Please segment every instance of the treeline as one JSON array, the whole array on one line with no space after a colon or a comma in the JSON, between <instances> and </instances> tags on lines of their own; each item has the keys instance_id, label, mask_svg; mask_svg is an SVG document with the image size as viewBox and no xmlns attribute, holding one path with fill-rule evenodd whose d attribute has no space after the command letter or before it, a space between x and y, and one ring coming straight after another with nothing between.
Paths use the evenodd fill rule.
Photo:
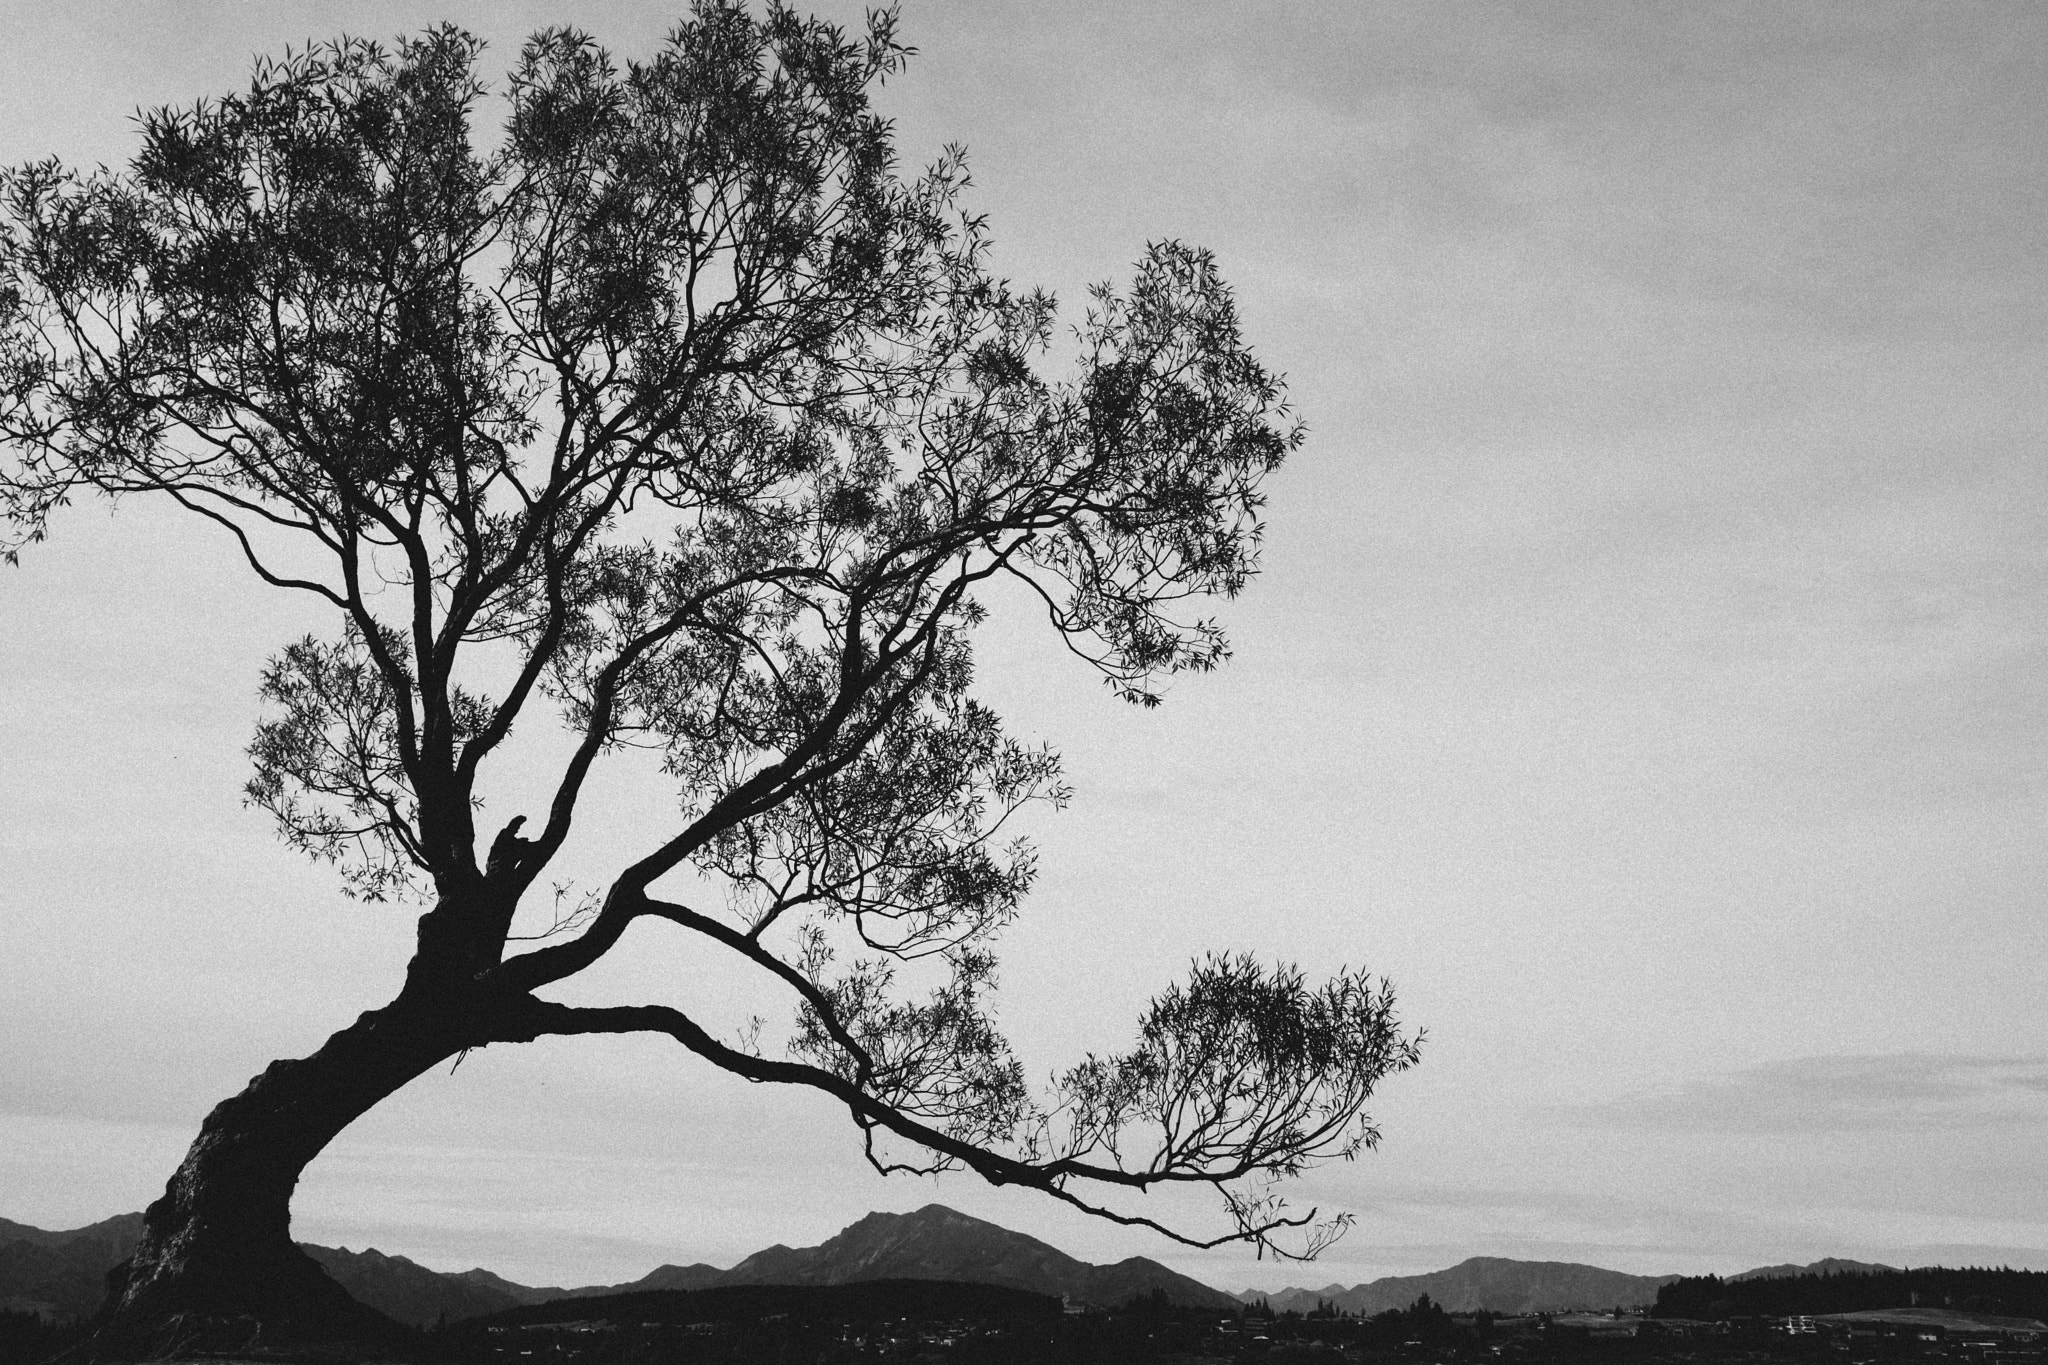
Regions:
<instances>
[{"instance_id":1,"label":"treeline","mask_svg":"<svg viewBox=\"0 0 2048 1365\"><path fill-rule=\"evenodd\" d=\"M1180 1306L1157 1294L1136 1297L1120 1309L1069 1315L1056 1299L984 1285L899 1281L822 1287L740 1286L694 1292L658 1291L533 1305L425 1332L421 1356L458 1365L766 1365L842 1365L913 1358L939 1365L1166 1365L1193 1357L1234 1359L1251 1354L1272 1365L1295 1360L1327 1362L1335 1351L1357 1348L1389 1357L1421 1344L1444 1360L1480 1357L1491 1332L1491 1318L1455 1320L1425 1296L1408 1308L1359 1319L1327 1310L1309 1314Z\"/></svg>"},{"instance_id":2,"label":"treeline","mask_svg":"<svg viewBox=\"0 0 2048 1365\"><path fill-rule=\"evenodd\" d=\"M1682 1278L1660 1287L1653 1316L1665 1318L1718 1319L1753 1316L1811 1315L1912 1307L1939 1308L2048 1319L2048 1273L1998 1268L1937 1268L1810 1274L1789 1277L1726 1281L1714 1276Z\"/></svg>"},{"instance_id":3,"label":"treeline","mask_svg":"<svg viewBox=\"0 0 2048 1365\"><path fill-rule=\"evenodd\" d=\"M908 1319L930 1321L965 1319L1009 1322L1054 1319L1063 1315L1060 1299L1019 1289L969 1282L914 1280L881 1280L837 1285L750 1285L720 1286L695 1291L657 1290L547 1301L464 1320L449 1329L475 1333L572 1320L604 1319L648 1323L748 1322L780 1317L838 1324Z\"/></svg>"}]
</instances>

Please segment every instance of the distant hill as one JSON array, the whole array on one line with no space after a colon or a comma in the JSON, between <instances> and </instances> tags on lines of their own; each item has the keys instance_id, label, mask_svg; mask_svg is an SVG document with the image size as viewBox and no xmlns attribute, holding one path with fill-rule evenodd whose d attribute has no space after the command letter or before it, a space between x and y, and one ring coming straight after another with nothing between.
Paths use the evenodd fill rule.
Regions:
<instances>
[{"instance_id":1,"label":"distant hill","mask_svg":"<svg viewBox=\"0 0 2048 1365\"><path fill-rule=\"evenodd\" d=\"M870 1213L818 1247L794 1249L778 1245L748 1257L722 1276L718 1284L837 1284L884 1279L969 1281L1065 1297L1077 1303L1100 1307L1119 1306L1135 1296L1161 1292L1171 1302L1187 1306L1236 1308L1232 1297L1143 1257L1104 1266L1083 1262L1028 1236L932 1203L910 1214Z\"/></svg>"},{"instance_id":2,"label":"distant hill","mask_svg":"<svg viewBox=\"0 0 2048 1365\"><path fill-rule=\"evenodd\" d=\"M115 1216L81 1228L65 1231L49 1231L0 1218L0 1245L18 1241L45 1246L84 1243L120 1247L123 1257L139 1236L143 1220L140 1212Z\"/></svg>"},{"instance_id":3,"label":"distant hill","mask_svg":"<svg viewBox=\"0 0 2048 1365\"><path fill-rule=\"evenodd\" d=\"M1896 1267L1836 1258L1825 1258L1806 1265L1786 1264L1761 1267L1727 1277L1726 1282L1732 1283L1764 1279L1783 1279L1816 1274L1866 1274L1894 1271Z\"/></svg>"},{"instance_id":4,"label":"distant hill","mask_svg":"<svg viewBox=\"0 0 2048 1365\"><path fill-rule=\"evenodd\" d=\"M616 1286L585 1287L568 1291L563 1297L585 1297L616 1292L670 1290L694 1291L715 1286L726 1281L728 1273L704 1263L683 1266L670 1263L663 1265L636 1281Z\"/></svg>"},{"instance_id":5,"label":"distant hill","mask_svg":"<svg viewBox=\"0 0 2048 1365\"><path fill-rule=\"evenodd\" d=\"M132 1212L70 1231L49 1231L0 1219L0 1309L33 1312L46 1318L70 1321L95 1313L104 1296L106 1271L129 1255L141 1232L142 1214Z\"/></svg>"},{"instance_id":6,"label":"distant hill","mask_svg":"<svg viewBox=\"0 0 2048 1365\"><path fill-rule=\"evenodd\" d=\"M1511 1314L1644 1306L1655 1302L1659 1288L1677 1276L1645 1277L1574 1263L1524 1261L1476 1256L1445 1270L1422 1275L1386 1277L1347 1288L1332 1284L1320 1290L1288 1289L1276 1294L1248 1291L1236 1297L1245 1302L1265 1301L1276 1311L1311 1311L1321 1300L1348 1313L1370 1316L1391 1309L1406 1308L1423 1294L1449 1312L1489 1311Z\"/></svg>"},{"instance_id":7,"label":"distant hill","mask_svg":"<svg viewBox=\"0 0 2048 1365\"><path fill-rule=\"evenodd\" d=\"M1636 1276L1580 1264L1473 1257L1447 1270L1418 1276L1388 1277L1347 1288L1334 1283L1317 1290L1290 1288L1274 1294L1250 1289L1236 1296L1243 1303L1267 1302L1275 1311L1313 1311L1320 1302L1365 1315L1408 1306L1423 1292L1449 1312L1493 1311L1499 1313L1561 1312L1576 1309L1636 1308L1656 1303L1662 1286L1678 1281L1681 1276ZM1790 1264L1760 1267L1725 1277L1724 1284L1815 1275L1864 1274L1891 1271L1891 1266L1828 1257L1805 1266Z\"/></svg>"},{"instance_id":8,"label":"distant hill","mask_svg":"<svg viewBox=\"0 0 2048 1365\"><path fill-rule=\"evenodd\" d=\"M689 1266L664 1265L635 1281L618 1284L575 1287L533 1287L512 1282L480 1267L451 1276L504 1295L518 1304L528 1304L573 1298L584 1298L656 1290L696 1290L717 1285L728 1272L700 1263Z\"/></svg>"},{"instance_id":9,"label":"distant hill","mask_svg":"<svg viewBox=\"0 0 2048 1365\"><path fill-rule=\"evenodd\" d=\"M448 1274L448 1278L463 1281L483 1289L501 1294L512 1303L524 1305L564 1296L571 1291L556 1289L538 1289L507 1280L487 1270L476 1268L468 1271Z\"/></svg>"},{"instance_id":10,"label":"distant hill","mask_svg":"<svg viewBox=\"0 0 2048 1365\"><path fill-rule=\"evenodd\" d=\"M485 1315L533 1301L509 1291L519 1287L483 1272L495 1285L462 1275L450 1275L430 1270L402 1256L390 1256L371 1248L360 1252L301 1243L302 1249L354 1298L402 1322L422 1326Z\"/></svg>"}]
</instances>

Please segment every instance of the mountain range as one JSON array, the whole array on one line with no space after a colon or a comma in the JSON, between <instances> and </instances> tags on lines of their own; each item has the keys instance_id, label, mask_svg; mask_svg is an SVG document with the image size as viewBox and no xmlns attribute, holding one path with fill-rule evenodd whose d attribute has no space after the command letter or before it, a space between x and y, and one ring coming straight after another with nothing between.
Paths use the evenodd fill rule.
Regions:
<instances>
[{"instance_id":1,"label":"mountain range","mask_svg":"<svg viewBox=\"0 0 2048 1365\"><path fill-rule=\"evenodd\" d=\"M817 1247L793 1248L778 1244L753 1254L726 1271L704 1264L662 1266L634 1282L572 1289L523 1287L479 1268L454 1277L473 1287L524 1303L655 1290L695 1290L738 1285L831 1285L884 1280L949 1280L989 1284L1060 1297L1085 1306L1111 1307L1156 1290L1178 1305L1227 1309L1238 1306L1232 1297L1141 1256L1104 1266L1080 1261L1036 1239L933 1203L911 1214L870 1213Z\"/></svg>"},{"instance_id":2,"label":"mountain range","mask_svg":"<svg viewBox=\"0 0 2048 1365\"><path fill-rule=\"evenodd\" d=\"M1491 1257L1473 1257L1442 1271L1422 1275L1385 1277L1349 1287L1333 1284L1318 1290L1291 1288L1274 1293L1249 1289L1237 1296L1244 1303L1266 1302L1274 1311L1311 1311L1323 1303L1348 1313L1367 1316L1391 1309L1406 1308L1424 1294L1448 1312L1491 1311L1508 1315L1582 1308L1636 1307L1655 1302L1657 1289L1677 1276L1643 1277L1576 1263L1522 1261Z\"/></svg>"},{"instance_id":3,"label":"mountain range","mask_svg":"<svg viewBox=\"0 0 2048 1365\"><path fill-rule=\"evenodd\" d=\"M547 1301L666 1289L696 1290L737 1285L833 1285L884 1280L949 1280L989 1284L1060 1297L1079 1305L1108 1308L1157 1291L1175 1304L1224 1310L1238 1307L1236 1299L1146 1258L1136 1257L1105 1266L1080 1261L1034 1238L935 1204L909 1214L871 1213L816 1247L771 1246L724 1270L707 1265L665 1265L630 1283L573 1288L524 1286L481 1268L453 1274L430 1270L403 1256L300 1244L352 1296L401 1321L427 1326ZM130 1214L69 1232L49 1232L0 1219L0 1309L28 1310L64 1320L90 1316L103 1298L105 1272L128 1255L141 1231L141 1214Z\"/></svg>"},{"instance_id":4,"label":"mountain range","mask_svg":"<svg viewBox=\"0 0 2048 1365\"><path fill-rule=\"evenodd\" d=\"M1411 1306L1423 1293L1448 1312L1490 1311L1510 1315L1578 1309L1637 1308L1655 1303L1658 1289L1680 1276L1638 1276L1582 1264L1473 1257L1448 1269L1424 1275L1387 1277L1349 1287L1332 1284L1321 1289L1247 1290L1235 1296L1245 1304L1265 1303L1275 1311L1309 1312L1324 1304L1358 1316ZM1830 1258L1804 1266L1787 1264L1761 1267L1727 1277L1731 1280L1787 1278L1805 1274L1883 1271L1891 1267Z\"/></svg>"},{"instance_id":5,"label":"mountain range","mask_svg":"<svg viewBox=\"0 0 2048 1365\"><path fill-rule=\"evenodd\" d=\"M1640 1305L1654 1301L1658 1286L1678 1277L1641 1277L1584 1265L1478 1257L1434 1274L1388 1277L1357 1285L1228 1295L1141 1256L1103 1266L1080 1261L1036 1239L933 1203L910 1214L871 1213L816 1247L771 1246L724 1270L706 1264L664 1265L629 1283L570 1288L525 1286L480 1268L458 1273L435 1272L402 1256L301 1244L354 1297L399 1320L419 1325L458 1320L542 1302L654 1290L690 1290L757 1285L829 1286L874 1281L939 1280L981 1283L1061 1297L1078 1306L1112 1307L1155 1292L1180 1305L1224 1310L1263 1301L1277 1311L1309 1311L1322 1302L1359 1315L1406 1307L1423 1293L1449 1311L1487 1309L1503 1314ZM103 1297L106 1271L129 1254L141 1232L142 1215L126 1214L78 1229L54 1232L0 1219L0 1308L69 1320L91 1316ZM1772 1266L1742 1273L1733 1280L1882 1268L1828 1259L1809 1266Z\"/></svg>"}]
</instances>

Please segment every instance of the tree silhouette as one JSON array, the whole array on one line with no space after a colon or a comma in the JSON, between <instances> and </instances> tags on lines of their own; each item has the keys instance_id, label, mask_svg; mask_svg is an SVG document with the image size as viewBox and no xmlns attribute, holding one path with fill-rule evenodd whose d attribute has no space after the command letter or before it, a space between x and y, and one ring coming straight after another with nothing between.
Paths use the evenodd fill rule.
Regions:
<instances>
[{"instance_id":1,"label":"tree silhouette","mask_svg":"<svg viewBox=\"0 0 2048 1365\"><path fill-rule=\"evenodd\" d=\"M1290 1212L1270 1182L1377 1140L1363 1107L1378 1080L1416 1060L1385 986L1349 969L1316 986L1291 967L1213 956L1152 1001L1128 1052L1089 1057L1035 1094L985 1009L995 942L1033 881L1032 851L1005 831L1016 811L1065 799L1055 754L1016 741L971 693L978 590L1021 584L1057 641L1129 701L1154 705L1162 678L1219 664L1227 641L1194 606L1239 591L1256 567L1262 480L1300 440L1278 383L1249 353L1210 257L1172 242L1151 247L1126 290L1093 293L1070 378L1051 377L1054 303L991 277L958 150L907 176L869 95L906 57L886 11L855 36L784 10L702 0L650 61L620 64L583 33L549 29L527 42L503 91L503 134L486 145L477 39L448 27L388 47L349 38L260 63L246 92L141 117L141 149L125 172L24 164L0 178L0 488L12 560L74 494L161 498L231 537L258 579L331 608L333 629L284 646L264 672L248 799L362 899L419 904L416 947L397 997L213 1109L114 1286L104 1344L242 1344L362 1328L359 1312L289 1241L289 1197L300 1172L344 1126L431 1066L477 1046L572 1034L660 1033L739 1076L821 1090L847 1108L879 1170L964 1168L1188 1241L1312 1255L1343 1223ZM724 1038L670 1005L567 1006L544 992L602 959L643 919L706 938L788 997L785 1036ZM515 915L568 842L593 767L624 750L653 750L681 796L674 822L533 947L512 937ZM571 736L546 806L481 829L480 777L549 708ZM1189 1184L1217 1191L1226 1223L1205 1233L1169 1229L1089 1195Z\"/></svg>"}]
</instances>

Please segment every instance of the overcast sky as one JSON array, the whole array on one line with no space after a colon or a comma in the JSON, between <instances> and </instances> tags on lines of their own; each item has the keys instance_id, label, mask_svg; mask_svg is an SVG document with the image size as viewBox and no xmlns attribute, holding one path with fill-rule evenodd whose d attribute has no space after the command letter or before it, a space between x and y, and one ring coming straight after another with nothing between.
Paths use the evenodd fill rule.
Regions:
<instances>
[{"instance_id":1,"label":"overcast sky","mask_svg":"<svg viewBox=\"0 0 2048 1365\"><path fill-rule=\"evenodd\" d=\"M1238 657L1147 714L1119 704L1042 638L1000 631L984 647L985 691L1016 729L1062 748L1078 799L1038 828L1044 879L1007 945L1002 1014L1034 1071L1124 1042L1142 1000L1201 950L1246 947L1318 970L1360 962L1388 975L1428 1039L1423 1067L1383 1088L1380 1151L1305 1179L1300 1195L1360 1219L1320 1267L1272 1268L1235 1251L1196 1255L966 1178L880 1181L859 1164L852 1126L826 1102L732 1082L654 1041L585 1040L489 1050L419 1082L342 1135L300 1187L296 1235L539 1283L590 1282L820 1240L867 1211L946 1202L1099 1261L1148 1254L1222 1286L1348 1283L1493 1254L1687 1273L1825 1256L2048 1266L2048 784L2048 477L2043 325L2048 281L2048 9L2037 5L1032 3L910 0L903 29L922 53L883 96L909 163L965 142L1004 274L1075 301L1162 237L1213 247L1261 356L1286 376L1311 438L1272 485L1266 573L1226 612ZM205 1111L273 1057L301 1053L393 992L411 943L403 913L351 903L238 803L262 659L315 621L248 586L224 546L147 508L78 506L0 589L0 1216L57 1228L140 1207L160 1191ZM500 70L530 27L572 20L628 56L648 53L671 14L645 3L0 3L0 159L124 160L135 107L235 89L253 54L344 31L388 36L448 17L488 37ZM692 966L650 933L642 965L608 971L589 998L625 999Z\"/></svg>"}]
</instances>

